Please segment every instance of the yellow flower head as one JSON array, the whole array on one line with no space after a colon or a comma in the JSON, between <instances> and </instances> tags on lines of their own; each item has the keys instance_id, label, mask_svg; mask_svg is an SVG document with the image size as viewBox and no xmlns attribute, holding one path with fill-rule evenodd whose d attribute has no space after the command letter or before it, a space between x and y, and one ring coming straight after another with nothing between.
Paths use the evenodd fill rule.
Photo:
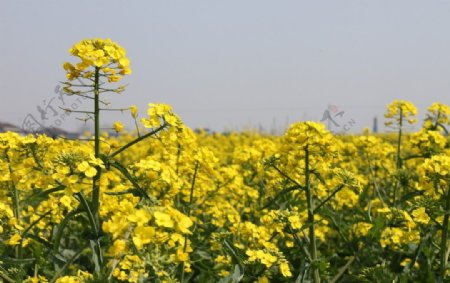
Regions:
<instances>
[{"instance_id":1,"label":"yellow flower head","mask_svg":"<svg viewBox=\"0 0 450 283\"><path fill-rule=\"evenodd\" d=\"M15 246L20 244L20 240L23 238L18 234L13 234L6 242L7 245Z\"/></svg>"},{"instance_id":2,"label":"yellow flower head","mask_svg":"<svg viewBox=\"0 0 450 283\"><path fill-rule=\"evenodd\" d=\"M119 121L116 121L113 125L114 130L118 133L122 131L124 129L124 125Z\"/></svg>"},{"instance_id":3,"label":"yellow flower head","mask_svg":"<svg viewBox=\"0 0 450 283\"><path fill-rule=\"evenodd\" d=\"M138 113L138 109L136 105L134 105L130 106L131 117L132 116L135 120L137 117Z\"/></svg>"},{"instance_id":4,"label":"yellow flower head","mask_svg":"<svg viewBox=\"0 0 450 283\"><path fill-rule=\"evenodd\" d=\"M80 58L82 61L74 65L66 61L63 66L67 73L67 77L70 81L79 77L90 78L96 74L88 68L92 67L97 71L107 78L109 82L115 82L120 80L123 75L130 74L131 70L129 66L130 62L126 55L125 49L110 39L104 39L96 38L83 40L74 45L69 51L72 55Z\"/></svg>"},{"instance_id":5,"label":"yellow flower head","mask_svg":"<svg viewBox=\"0 0 450 283\"><path fill-rule=\"evenodd\" d=\"M290 270L289 266L287 262L282 262L279 266L280 273L285 277L291 277L292 275L291 271Z\"/></svg>"},{"instance_id":6,"label":"yellow flower head","mask_svg":"<svg viewBox=\"0 0 450 283\"><path fill-rule=\"evenodd\" d=\"M329 147L334 141L332 134L326 129L324 124L316 122L310 121L303 122L298 122L291 125L287 131L284 136L284 143L289 144L299 149L306 147L317 147L315 148Z\"/></svg>"},{"instance_id":7,"label":"yellow flower head","mask_svg":"<svg viewBox=\"0 0 450 283\"><path fill-rule=\"evenodd\" d=\"M417 120L414 118L417 114L417 109L412 102L407 101L403 100L395 100L387 106L387 111L384 116L390 121L385 122L386 126L392 125L395 120L397 125L402 125L406 120L410 124L414 124Z\"/></svg>"},{"instance_id":8,"label":"yellow flower head","mask_svg":"<svg viewBox=\"0 0 450 283\"><path fill-rule=\"evenodd\" d=\"M430 130L439 130L445 127L445 125L450 125L450 106L437 102L438 103L433 103L427 110L427 115L424 122L424 128Z\"/></svg>"},{"instance_id":9,"label":"yellow flower head","mask_svg":"<svg viewBox=\"0 0 450 283\"><path fill-rule=\"evenodd\" d=\"M450 156L449 156L445 154L439 154L441 155L436 155L430 158L425 160L422 166L424 170L426 175L429 177L450 178Z\"/></svg>"}]
</instances>

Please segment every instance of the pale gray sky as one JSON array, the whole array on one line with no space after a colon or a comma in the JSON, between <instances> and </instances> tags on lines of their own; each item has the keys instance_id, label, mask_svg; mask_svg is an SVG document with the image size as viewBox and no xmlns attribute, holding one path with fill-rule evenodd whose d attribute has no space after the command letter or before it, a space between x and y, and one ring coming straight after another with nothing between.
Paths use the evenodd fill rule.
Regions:
<instances>
[{"instance_id":1,"label":"pale gray sky","mask_svg":"<svg viewBox=\"0 0 450 283\"><path fill-rule=\"evenodd\" d=\"M217 130L261 125L269 129L274 123L280 127L289 122L305 119L320 120L328 105L332 104L345 111L342 121L352 119L356 122L354 131L371 125L374 115L381 119L386 105L394 99L404 99L413 101L423 112L434 100L450 104L450 1L387 0L273 1L254 0L200 1L136 1L38 1L0 0L0 58L2 66L0 70L0 121L8 121L20 125L28 113L40 118L37 108L55 97L55 87L65 78L61 63L73 60L67 50L81 39L95 37L110 38L127 49L133 73L127 81L130 85L123 95L109 95L115 107L137 104L143 114L149 101L169 103L191 128L208 127ZM61 123L63 128L75 129L81 124L72 117ZM129 114L117 118L105 117L102 124L111 123L115 120L129 121ZM62 101L55 99L52 103L57 107ZM92 107L85 101L81 107Z\"/></svg>"}]
</instances>

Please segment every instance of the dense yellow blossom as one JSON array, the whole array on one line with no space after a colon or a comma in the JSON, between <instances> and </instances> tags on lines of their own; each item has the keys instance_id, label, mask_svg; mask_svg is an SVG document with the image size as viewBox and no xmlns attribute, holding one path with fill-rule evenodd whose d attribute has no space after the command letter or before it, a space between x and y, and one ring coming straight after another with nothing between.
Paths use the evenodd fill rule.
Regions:
<instances>
[{"instance_id":1,"label":"dense yellow blossom","mask_svg":"<svg viewBox=\"0 0 450 283\"><path fill-rule=\"evenodd\" d=\"M393 124L394 120L397 126L404 122L402 121L407 121L410 125L418 121L414 118L417 114L417 109L414 104L408 101L402 100L395 100L387 106L387 111L384 116L391 120L385 123L388 126Z\"/></svg>"},{"instance_id":2,"label":"dense yellow blossom","mask_svg":"<svg viewBox=\"0 0 450 283\"><path fill-rule=\"evenodd\" d=\"M123 75L131 74L131 70L129 66L130 62L126 55L125 49L109 39L101 39L97 38L95 39L91 39L83 40L73 46L69 51L72 55L80 58L82 61L74 65L68 62L64 63L64 69L66 70L68 79L72 80L80 76L87 78L94 76L94 72L89 70L91 66L100 69L110 82L114 82L120 80Z\"/></svg>"},{"instance_id":3,"label":"dense yellow blossom","mask_svg":"<svg viewBox=\"0 0 450 283\"><path fill-rule=\"evenodd\" d=\"M6 258L14 258L20 247L24 259L32 258L38 247L59 258L69 260L75 251L81 255L56 282L88 282L95 271L88 263L91 255L84 246L91 230L86 211L81 214L82 196L89 202L92 195L92 181L101 169L98 183L101 188L99 215L101 219L101 241L105 268L116 282L142 282L149 279L164 282L177 282L183 269L186 276L209 276L215 282L244 270L244 281L253 282L290 282L296 278L310 257L308 210L305 191L305 158L308 151L310 171L310 188L313 193L315 238L319 257L334 263L330 266L320 263L331 274L336 274L351 256L362 254L359 263L381 264L379 258L409 269L418 247L430 243L429 249L435 249L440 242L445 215L445 199L450 181L449 139L444 130L425 128L404 135L404 166L402 170L395 168L396 136L392 134L341 136L332 135L321 123L301 122L292 124L282 137L255 133L216 133L196 132L186 127L168 104L151 104L143 121L142 135L163 127L155 136L114 156L109 155L137 138L133 133L122 133L116 137L102 135L102 155L95 159L90 141L75 141L9 133L0 134L0 237ZM30 271L20 279L24 282L48 282L53 278L41 268L34 277ZM58 251L48 250L44 243L53 243L61 225L68 225L61 231L65 239L59 243ZM403 193L397 205L392 202L392 190L397 184ZM131 118L137 118L137 108L130 107ZM117 70L104 68L108 74L118 74ZM355 275L359 268L352 264L349 268ZM414 113L408 105L404 113ZM16 195L20 201L18 207L14 200ZM51 270L54 262L45 267ZM420 261L427 258L420 253ZM415 269L423 268L415 262Z\"/></svg>"}]
</instances>

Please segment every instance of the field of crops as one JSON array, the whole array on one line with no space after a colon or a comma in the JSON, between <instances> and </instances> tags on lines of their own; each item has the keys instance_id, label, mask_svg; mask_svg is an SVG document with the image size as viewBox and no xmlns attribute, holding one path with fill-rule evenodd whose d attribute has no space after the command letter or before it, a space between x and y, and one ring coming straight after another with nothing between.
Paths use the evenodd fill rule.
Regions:
<instances>
[{"instance_id":1,"label":"field of crops","mask_svg":"<svg viewBox=\"0 0 450 283\"><path fill-rule=\"evenodd\" d=\"M333 135L320 123L309 121L293 123L281 137L255 133L218 133L196 132L186 127L168 104L151 104L143 114L134 105L124 108L136 122L136 131L124 133L122 122L117 122L112 126L120 135L111 138L99 128L104 92L123 92L125 88L114 84L131 72L125 50L110 40L92 39L77 43L69 52L82 61L64 64L68 79L65 85L66 94L82 96L92 101L92 110L82 114L95 125L93 133L84 139L72 140L35 135L22 136L12 132L0 134L0 277L3 282L224 282L446 282L450 279L449 259L450 163L450 106L436 102L428 107L425 121L416 121L417 109L408 101L395 101L388 105L384 120L391 130L389 134ZM417 132L404 132L412 123L422 127Z\"/></svg>"}]
</instances>

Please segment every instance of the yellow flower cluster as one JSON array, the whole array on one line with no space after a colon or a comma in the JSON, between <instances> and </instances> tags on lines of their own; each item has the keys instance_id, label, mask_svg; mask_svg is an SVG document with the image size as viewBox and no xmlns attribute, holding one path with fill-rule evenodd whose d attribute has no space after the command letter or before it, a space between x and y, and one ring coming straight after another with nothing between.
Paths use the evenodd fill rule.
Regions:
<instances>
[{"instance_id":1,"label":"yellow flower cluster","mask_svg":"<svg viewBox=\"0 0 450 283\"><path fill-rule=\"evenodd\" d=\"M387 106L387 111L384 116L392 121L385 122L386 126L392 125L395 120L397 126L404 122L402 121L407 121L410 125L418 121L414 118L417 114L417 109L414 104L408 101L402 100L396 100Z\"/></svg>"},{"instance_id":2,"label":"yellow flower cluster","mask_svg":"<svg viewBox=\"0 0 450 283\"><path fill-rule=\"evenodd\" d=\"M116 137L102 136L101 156L95 159L92 142L50 138L45 136L22 136L12 133L0 133L0 248L2 259L19 258L25 262L43 250L56 261L40 259L41 268L35 270L33 265L24 265L23 282L50 282L55 274L51 269L63 270L54 282L91 282L94 274L86 244L88 219L81 211L84 196L88 200L92 193L92 180L97 176L101 191L99 212L102 234L100 240L105 263L105 271L112 282L178 282L182 276L199 281L217 282L239 276L242 269L245 282L290 282L314 263L329 274L337 274L350 256L360 255L358 265L348 265L352 274L360 273L359 265L374 266L381 264L380 259L399 264L415 261L417 248L428 244L434 255L439 252L434 246L442 233L445 213L444 202L450 181L450 160L449 137L443 132L426 128L404 135L401 157L405 160L402 169L396 168L396 138L394 134L334 136L320 123L310 122L293 123L282 137L255 133L217 133L195 132L184 125L168 104L150 104L146 117L142 119L141 136L160 128L156 135L115 155L110 154L137 139L133 133L122 133ZM314 261L309 247L311 220L313 221L318 260ZM308 209L306 187L308 180L313 207ZM129 107L132 118L137 118L137 106ZM420 254L421 264L426 255Z\"/></svg>"},{"instance_id":3,"label":"yellow flower cluster","mask_svg":"<svg viewBox=\"0 0 450 283\"><path fill-rule=\"evenodd\" d=\"M93 78L97 69L100 72L102 76L107 77L109 82L118 82L123 76L131 73L129 58L127 58L125 49L109 39L102 39L96 38L92 39L83 40L73 46L69 51L72 55L80 58L82 61L74 65L68 62L64 63L63 66L67 73L67 79L71 81L77 78Z\"/></svg>"},{"instance_id":4,"label":"yellow flower cluster","mask_svg":"<svg viewBox=\"0 0 450 283\"><path fill-rule=\"evenodd\" d=\"M436 126L441 125L441 127L445 125L450 125L450 106L440 103L433 103L428 109L428 114L425 120L424 127L424 128L429 129L438 129Z\"/></svg>"}]
</instances>

